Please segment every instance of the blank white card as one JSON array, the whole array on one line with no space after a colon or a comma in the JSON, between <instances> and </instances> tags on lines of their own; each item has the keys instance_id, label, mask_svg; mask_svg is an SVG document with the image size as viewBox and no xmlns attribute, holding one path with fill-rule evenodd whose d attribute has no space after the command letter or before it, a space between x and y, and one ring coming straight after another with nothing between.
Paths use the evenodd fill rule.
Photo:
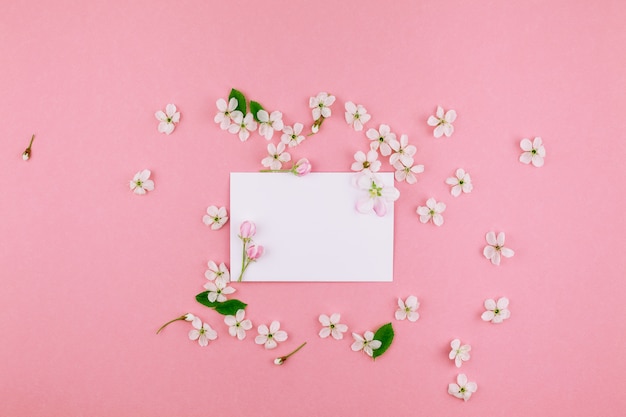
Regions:
<instances>
[{"instance_id":1,"label":"blank white card","mask_svg":"<svg viewBox=\"0 0 626 417\"><path fill-rule=\"evenodd\" d=\"M316 281L354 282L389 282L393 280L393 253L394 219L393 203L388 203L388 212L383 218L373 213L363 214L356 210L356 202L364 193L353 185L354 173L313 173L300 177L287 173L230 173L230 264L231 278L234 282L239 276L242 265L242 242L239 236L239 227L243 221L248 220L256 223L256 234L253 239L255 244L264 246L265 251L262 257L248 267L242 280L247 282L256 281L303 282ZM393 173L377 173L378 177L387 185L393 186Z\"/></svg>"}]
</instances>

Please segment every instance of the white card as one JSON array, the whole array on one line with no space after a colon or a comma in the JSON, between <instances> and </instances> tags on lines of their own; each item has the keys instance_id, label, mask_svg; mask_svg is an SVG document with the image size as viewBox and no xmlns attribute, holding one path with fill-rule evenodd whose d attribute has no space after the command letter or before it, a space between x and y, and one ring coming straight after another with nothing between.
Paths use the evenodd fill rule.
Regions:
<instances>
[{"instance_id":1,"label":"white card","mask_svg":"<svg viewBox=\"0 0 626 417\"><path fill-rule=\"evenodd\" d=\"M356 211L356 203L364 191L357 189L353 184L355 173L313 173L300 177L287 173L230 173L230 262L231 280L237 281L242 268L242 241L239 237L239 227L246 219L256 224L255 244L264 246L265 251L261 258L249 265L244 274L243 281L268 281L291 282L324 281L347 282L391 282L393 278L393 256L394 216L393 203L389 202L386 216L380 217L373 213L363 214ZM393 173L376 173L385 185L393 186Z\"/></svg>"}]
</instances>

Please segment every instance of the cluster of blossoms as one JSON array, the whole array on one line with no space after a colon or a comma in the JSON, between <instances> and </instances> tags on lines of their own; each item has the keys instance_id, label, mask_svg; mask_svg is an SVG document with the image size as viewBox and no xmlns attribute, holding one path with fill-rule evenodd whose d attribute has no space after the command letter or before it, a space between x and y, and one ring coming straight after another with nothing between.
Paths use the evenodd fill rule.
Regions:
<instances>
[{"instance_id":1,"label":"cluster of blossoms","mask_svg":"<svg viewBox=\"0 0 626 417\"><path fill-rule=\"evenodd\" d=\"M388 156L390 165L395 169L395 179L399 182L405 181L409 184L413 184L417 182L416 175L424 172L424 165L414 163L414 156L416 152L416 147L408 144L408 135L402 134L399 141L396 138L396 134L392 132L389 126L385 124L381 124L378 129L371 128L367 130L366 136L370 141L370 150L365 158L363 158L363 152L358 151L355 155L356 162L352 165L352 170L357 171L363 171L368 169L372 172L377 172L380 168L380 162L375 166L372 164L378 159L378 151L383 156Z\"/></svg>"},{"instance_id":2,"label":"cluster of blossoms","mask_svg":"<svg viewBox=\"0 0 626 417\"><path fill-rule=\"evenodd\" d=\"M204 286L208 293L207 296L209 301L213 303L215 302L220 303L227 301L227 295L233 294L236 290L232 287L229 286L230 280L230 274L228 269L223 262L219 266L213 261L208 261L208 270L204 273L208 281Z\"/></svg>"},{"instance_id":3,"label":"cluster of blossoms","mask_svg":"<svg viewBox=\"0 0 626 417\"><path fill-rule=\"evenodd\" d=\"M465 374L458 374L457 377L456 383L450 383L448 386L448 393L457 398L467 401L477 389L477 384L474 382L470 382ZM456 367L460 368L463 362L468 361L470 358L471 345L461 345L461 341L459 339L455 339L450 343L451 350L448 357L455 362Z\"/></svg>"}]
</instances>

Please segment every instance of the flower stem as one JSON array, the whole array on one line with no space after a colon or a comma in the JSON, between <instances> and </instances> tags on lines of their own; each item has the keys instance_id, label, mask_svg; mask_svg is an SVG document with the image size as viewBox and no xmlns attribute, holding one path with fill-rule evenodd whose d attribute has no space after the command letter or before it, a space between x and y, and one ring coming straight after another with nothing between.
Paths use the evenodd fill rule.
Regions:
<instances>
[{"instance_id":1,"label":"flower stem","mask_svg":"<svg viewBox=\"0 0 626 417\"><path fill-rule=\"evenodd\" d=\"M242 281L243 275L247 267L246 262L247 257L246 248L247 244L247 240L246 238L242 238L243 243L242 256L242 267L240 275L238 279L238 283Z\"/></svg>"},{"instance_id":2,"label":"flower stem","mask_svg":"<svg viewBox=\"0 0 626 417\"><path fill-rule=\"evenodd\" d=\"M184 315L169 321L163 325L157 330L156 334L159 334L160 330L161 331L167 326L172 323L176 321L184 320L186 319L186 315Z\"/></svg>"},{"instance_id":3,"label":"flower stem","mask_svg":"<svg viewBox=\"0 0 626 417\"><path fill-rule=\"evenodd\" d=\"M35 134L33 134L28 147L27 149L30 149L32 146L33 140L34 142Z\"/></svg>"},{"instance_id":4,"label":"flower stem","mask_svg":"<svg viewBox=\"0 0 626 417\"><path fill-rule=\"evenodd\" d=\"M274 364L278 365L282 365L289 357L293 355L297 352L303 347L305 346L307 342L304 342L293 351L287 355L280 357L279 357L274 360Z\"/></svg>"},{"instance_id":5,"label":"flower stem","mask_svg":"<svg viewBox=\"0 0 626 417\"><path fill-rule=\"evenodd\" d=\"M273 170L269 169L265 169L263 170L258 171L260 172L264 172L277 173L286 172L290 172L293 170L291 169Z\"/></svg>"},{"instance_id":6,"label":"flower stem","mask_svg":"<svg viewBox=\"0 0 626 417\"><path fill-rule=\"evenodd\" d=\"M296 353L308 343L306 342L304 342L293 351L287 355L282 357L285 360Z\"/></svg>"}]
</instances>

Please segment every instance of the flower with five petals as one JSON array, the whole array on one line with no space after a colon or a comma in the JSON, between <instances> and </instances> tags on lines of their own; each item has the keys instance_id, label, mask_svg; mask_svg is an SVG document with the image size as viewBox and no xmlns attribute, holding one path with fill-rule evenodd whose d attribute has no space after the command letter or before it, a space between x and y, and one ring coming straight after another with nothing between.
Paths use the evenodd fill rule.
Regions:
<instances>
[{"instance_id":1,"label":"flower with five petals","mask_svg":"<svg viewBox=\"0 0 626 417\"><path fill-rule=\"evenodd\" d=\"M396 170L394 175L396 180L399 182L405 181L409 184L413 184L417 182L415 174L424 173L424 165L413 165L412 157L410 165L404 165L401 161L397 161L393 166Z\"/></svg>"},{"instance_id":2,"label":"flower with five petals","mask_svg":"<svg viewBox=\"0 0 626 417\"><path fill-rule=\"evenodd\" d=\"M325 92L321 92L315 97L311 97L309 101L309 105L312 110L313 121L317 121L321 118L327 118L331 116L331 111L330 107L335 101L335 96L331 95Z\"/></svg>"},{"instance_id":3,"label":"flower with five petals","mask_svg":"<svg viewBox=\"0 0 626 417\"><path fill-rule=\"evenodd\" d=\"M265 110L259 110L257 113L257 117L260 122L258 131L261 136L265 137L266 140L271 140L275 131L280 131L283 129L284 125L282 118L282 113L279 111L275 111L270 114Z\"/></svg>"},{"instance_id":4,"label":"flower with five petals","mask_svg":"<svg viewBox=\"0 0 626 417\"><path fill-rule=\"evenodd\" d=\"M445 211L446 207L445 203L442 202L438 202L432 197L427 200L426 206L419 206L417 209L417 213L420 217L420 222L427 223L432 220L433 223L437 226L441 226L444 222L443 216L440 214Z\"/></svg>"},{"instance_id":5,"label":"flower with five petals","mask_svg":"<svg viewBox=\"0 0 626 417\"><path fill-rule=\"evenodd\" d=\"M466 361L470 359L470 355L471 347L470 345L461 345L460 339L455 339L450 343L451 349L449 355L449 359L454 360L456 367L461 367L462 362Z\"/></svg>"},{"instance_id":6,"label":"flower with five petals","mask_svg":"<svg viewBox=\"0 0 626 417\"><path fill-rule=\"evenodd\" d=\"M215 340L217 337L217 332L207 323L203 323L198 317L194 317L192 321L192 326L195 328L190 331L188 335L190 340L198 340L199 345L203 347L208 345L210 340Z\"/></svg>"},{"instance_id":7,"label":"flower with five petals","mask_svg":"<svg viewBox=\"0 0 626 417\"><path fill-rule=\"evenodd\" d=\"M514 251L511 249L504 246L505 240L505 233L501 232L496 236L495 232L490 231L486 235L486 240L488 245L484 247L483 254L487 259L491 260L492 264L496 265L500 265L501 256L508 258L514 256Z\"/></svg>"},{"instance_id":8,"label":"flower with five petals","mask_svg":"<svg viewBox=\"0 0 626 417\"><path fill-rule=\"evenodd\" d=\"M351 345L351 349L356 352L357 351L362 351L369 356L373 358L373 350L379 349L383 342L373 339L374 333L370 331L366 331L363 336L356 333L352 333L354 340L353 344Z\"/></svg>"},{"instance_id":9,"label":"flower with five petals","mask_svg":"<svg viewBox=\"0 0 626 417\"><path fill-rule=\"evenodd\" d=\"M176 106L173 104L166 104L166 111L158 110L155 114L156 119L159 121L158 130L159 132L164 133L168 135L174 132L175 124L179 122L180 118L180 113L176 111Z\"/></svg>"},{"instance_id":10,"label":"flower with five petals","mask_svg":"<svg viewBox=\"0 0 626 417\"><path fill-rule=\"evenodd\" d=\"M287 340L288 334L284 330L280 330L280 322L276 321L272 321L269 327L263 324L258 327L258 334L255 338L255 343L260 345L264 345L266 349L273 349L277 347L278 343Z\"/></svg>"},{"instance_id":11,"label":"flower with five petals","mask_svg":"<svg viewBox=\"0 0 626 417\"><path fill-rule=\"evenodd\" d=\"M476 392L477 388L477 384L474 382L469 382L465 374L459 374L457 377L457 383L450 383L448 389L448 393L460 399L466 401L470 398L472 394Z\"/></svg>"},{"instance_id":12,"label":"flower with five petals","mask_svg":"<svg viewBox=\"0 0 626 417\"><path fill-rule=\"evenodd\" d=\"M224 207L209 206L207 209L207 214L203 216L203 222L206 226L210 226L212 230L217 230L221 228L228 220L228 214L226 208Z\"/></svg>"},{"instance_id":13,"label":"flower with five petals","mask_svg":"<svg viewBox=\"0 0 626 417\"><path fill-rule=\"evenodd\" d=\"M406 166L413 165L413 157L416 152L416 147L408 144L408 137L406 134L402 134L400 140L400 141L395 140L390 140L389 144L391 148L394 152L390 157L389 161L392 166L398 161L402 162Z\"/></svg>"},{"instance_id":14,"label":"flower with five petals","mask_svg":"<svg viewBox=\"0 0 626 417\"><path fill-rule=\"evenodd\" d=\"M154 182L148 178L151 176L151 170L145 169L136 173L133 178L130 182L130 189L136 194L141 195L146 194L147 191L152 191L154 188Z\"/></svg>"},{"instance_id":15,"label":"flower with five petals","mask_svg":"<svg viewBox=\"0 0 626 417\"><path fill-rule=\"evenodd\" d=\"M231 97L228 103L223 99L221 98L217 100L216 104L218 111L214 119L215 123L219 123L221 130L227 130L231 124L232 114L236 109L238 105L238 101L235 97Z\"/></svg>"},{"instance_id":16,"label":"flower with five petals","mask_svg":"<svg viewBox=\"0 0 626 417\"><path fill-rule=\"evenodd\" d=\"M527 164L532 163L533 166L538 167L542 167L544 164L544 160L546 153L541 137L535 137L532 143L528 138L523 138L519 145L524 152L521 154L519 159L521 163Z\"/></svg>"},{"instance_id":17,"label":"flower with five petals","mask_svg":"<svg viewBox=\"0 0 626 417\"><path fill-rule=\"evenodd\" d=\"M493 299L489 299L485 300L484 305L486 311L482 313L481 318L482 320L487 321L498 324L504 320L509 318L511 313L508 309L509 304L509 300L505 297L501 297L496 301Z\"/></svg>"},{"instance_id":18,"label":"flower with five petals","mask_svg":"<svg viewBox=\"0 0 626 417\"><path fill-rule=\"evenodd\" d=\"M356 105L350 101L345 104L346 113L345 111L345 119L348 125L352 126L355 131L362 131L365 123L369 122L371 115L367 114L367 110L361 105Z\"/></svg>"},{"instance_id":19,"label":"flower with five petals","mask_svg":"<svg viewBox=\"0 0 626 417\"><path fill-rule=\"evenodd\" d=\"M389 144L392 140L396 140L396 136L395 133L391 132L389 126L385 124L381 124L378 130L371 128L366 131L366 136L372 141L370 146L372 150L379 150L383 156L389 156L391 153L391 148Z\"/></svg>"},{"instance_id":20,"label":"flower with five petals","mask_svg":"<svg viewBox=\"0 0 626 417\"><path fill-rule=\"evenodd\" d=\"M458 197L461 193L469 193L472 191L473 187L471 180L470 174L465 172L462 168L458 168L455 173L455 177L450 177L445 180L446 184L451 185L451 193L454 197Z\"/></svg>"},{"instance_id":21,"label":"flower with five petals","mask_svg":"<svg viewBox=\"0 0 626 417\"><path fill-rule=\"evenodd\" d=\"M356 181L357 187L366 192L366 195L361 198L357 201L356 209L361 213L369 213L373 211L379 216L381 217L385 215L387 211L386 203L395 201L399 198L400 194L399 190L392 186L387 186L379 179L371 173L360 174Z\"/></svg>"},{"instance_id":22,"label":"flower with five petals","mask_svg":"<svg viewBox=\"0 0 626 417\"><path fill-rule=\"evenodd\" d=\"M434 137L438 138L445 134L446 137L450 137L454 133L454 128L452 124L456 119L457 115L455 110L450 110L444 114L444 110L441 106L437 106L436 116L430 116L427 121L428 125L435 127L434 132Z\"/></svg>"},{"instance_id":23,"label":"flower with five petals","mask_svg":"<svg viewBox=\"0 0 626 417\"><path fill-rule=\"evenodd\" d=\"M233 294L236 290L232 287L228 286L228 281L222 280L223 279L213 281L208 281L203 287L209 291L207 295L210 302L218 302L220 303L226 301L227 299L226 295Z\"/></svg>"},{"instance_id":24,"label":"flower with five petals","mask_svg":"<svg viewBox=\"0 0 626 417\"><path fill-rule=\"evenodd\" d=\"M294 147L300 144L306 138L301 133L303 129L303 124L299 123L295 123L293 127L289 126L285 126L282 131L284 133L281 137L281 142L285 143L290 147Z\"/></svg>"},{"instance_id":25,"label":"flower with five petals","mask_svg":"<svg viewBox=\"0 0 626 417\"><path fill-rule=\"evenodd\" d=\"M208 268L205 272L205 277L210 281L220 281L225 284L230 281L230 274L228 269L223 262L218 265L214 261L210 260L208 263Z\"/></svg>"},{"instance_id":26,"label":"flower with five petals","mask_svg":"<svg viewBox=\"0 0 626 417\"><path fill-rule=\"evenodd\" d=\"M367 172L378 172L381 166L381 162L377 160L379 154L374 150L369 150L366 155L363 151L357 151L354 155L355 162L352 164L351 168L353 171L360 172L362 171Z\"/></svg>"},{"instance_id":27,"label":"flower with five petals","mask_svg":"<svg viewBox=\"0 0 626 417\"><path fill-rule=\"evenodd\" d=\"M233 123L228 127L228 131L233 134L238 134L239 139L243 142L249 138L251 132L257 130L257 124L253 117L252 113L247 113L245 117L244 117L242 112L236 110L231 113L231 118Z\"/></svg>"},{"instance_id":28,"label":"flower with five petals","mask_svg":"<svg viewBox=\"0 0 626 417\"><path fill-rule=\"evenodd\" d=\"M323 327L319 333L320 338L325 338L331 335L334 339L338 340L343 339L343 333L348 330L348 326L339 322L340 318L340 314L334 312L330 317L324 314L319 315L319 320Z\"/></svg>"},{"instance_id":29,"label":"flower with five petals","mask_svg":"<svg viewBox=\"0 0 626 417\"><path fill-rule=\"evenodd\" d=\"M261 161L263 166L267 167L272 170L280 170L283 162L287 162L291 160L291 157L289 153L285 151L285 145L282 141L276 146L272 143L268 144L267 148L269 156L266 157Z\"/></svg>"},{"instance_id":30,"label":"flower with five petals","mask_svg":"<svg viewBox=\"0 0 626 417\"><path fill-rule=\"evenodd\" d=\"M229 334L234 337L236 337L240 340L245 339L246 335L246 331L252 329L252 323L249 319L245 319L245 309L238 309L235 316L229 315L225 316L224 321L229 327Z\"/></svg>"},{"instance_id":31,"label":"flower with five petals","mask_svg":"<svg viewBox=\"0 0 626 417\"><path fill-rule=\"evenodd\" d=\"M411 295L407 298L405 303L401 298L398 298L398 309L395 313L395 318L398 320L402 320L407 319L412 322L418 321L419 317L419 313L416 311L419 307L419 302L416 296Z\"/></svg>"}]
</instances>

